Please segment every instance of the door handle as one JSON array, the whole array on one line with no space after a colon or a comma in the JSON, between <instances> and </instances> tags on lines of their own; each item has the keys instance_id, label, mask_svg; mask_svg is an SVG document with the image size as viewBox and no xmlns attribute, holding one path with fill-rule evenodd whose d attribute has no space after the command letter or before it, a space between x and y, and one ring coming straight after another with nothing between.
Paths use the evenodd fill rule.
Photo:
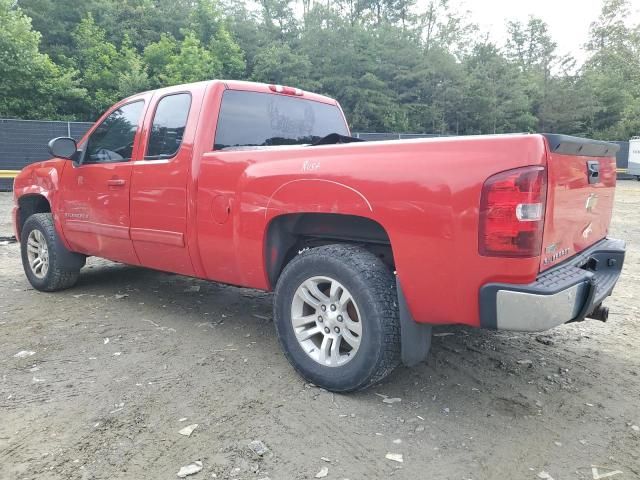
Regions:
<instances>
[{"instance_id":1,"label":"door handle","mask_svg":"<svg viewBox=\"0 0 640 480\"><path fill-rule=\"evenodd\" d=\"M107 185L112 186L123 186L126 184L126 180L122 179L110 179L107 181Z\"/></svg>"},{"instance_id":2,"label":"door handle","mask_svg":"<svg viewBox=\"0 0 640 480\"><path fill-rule=\"evenodd\" d=\"M588 183L591 184L598 183L599 181L599 163L596 159L595 161L588 161L587 163L588 179Z\"/></svg>"}]
</instances>

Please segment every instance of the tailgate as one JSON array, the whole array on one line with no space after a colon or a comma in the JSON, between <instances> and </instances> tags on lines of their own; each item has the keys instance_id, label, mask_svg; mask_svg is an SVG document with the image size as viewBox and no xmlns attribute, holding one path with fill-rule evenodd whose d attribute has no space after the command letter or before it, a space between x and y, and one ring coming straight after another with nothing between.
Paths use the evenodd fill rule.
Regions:
<instances>
[{"instance_id":1,"label":"tailgate","mask_svg":"<svg viewBox=\"0 0 640 480\"><path fill-rule=\"evenodd\" d=\"M607 234L612 215L616 177L616 166L615 155L619 147L614 144L561 135L546 134L547 148L548 187L540 270L545 270L571 257L604 238Z\"/></svg>"}]
</instances>

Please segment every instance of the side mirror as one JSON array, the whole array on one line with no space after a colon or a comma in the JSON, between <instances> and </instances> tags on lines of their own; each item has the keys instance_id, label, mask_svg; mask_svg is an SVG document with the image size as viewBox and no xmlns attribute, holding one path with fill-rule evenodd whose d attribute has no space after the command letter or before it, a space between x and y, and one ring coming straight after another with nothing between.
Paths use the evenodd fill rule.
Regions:
<instances>
[{"instance_id":1,"label":"side mirror","mask_svg":"<svg viewBox=\"0 0 640 480\"><path fill-rule=\"evenodd\" d=\"M73 160L73 157L77 150L77 145L76 141L72 138L68 137L58 137L49 141L48 145L48 149L50 154L55 157L64 158L68 159Z\"/></svg>"}]
</instances>

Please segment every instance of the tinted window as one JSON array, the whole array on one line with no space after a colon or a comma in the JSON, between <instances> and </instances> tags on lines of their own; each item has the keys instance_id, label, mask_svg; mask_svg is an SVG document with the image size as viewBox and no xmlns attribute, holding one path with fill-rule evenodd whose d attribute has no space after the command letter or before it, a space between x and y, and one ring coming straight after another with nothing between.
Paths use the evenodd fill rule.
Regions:
<instances>
[{"instance_id":1,"label":"tinted window","mask_svg":"<svg viewBox=\"0 0 640 480\"><path fill-rule=\"evenodd\" d=\"M111 113L94 131L88 139L84 163L103 163L127 161L131 159L134 141L140 118L144 105L144 101L138 101L123 106Z\"/></svg>"},{"instance_id":2,"label":"tinted window","mask_svg":"<svg viewBox=\"0 0 640 480\"><path fill-rule=\"evenodd\" d=\"M263 146L305 144L310 143L331 133L349 134L342 115L337 106L322 103L302 98L253 92L235 91L229 90L224 93L218 122L214 149L247 146Z\"/></svg>"},{"instance_id":3,"label":"tinted window","mask_svg":"<svg viewBox=\"0 0 640 480\"><path fill-rule=\"evenodd\" d=\"M161 99L157 106L153 121L149 142L145 159L157 159L173 157L177 152L181 144L191 103L191 96L187 93L167 96Z\"/></svg>"}]
</instances>

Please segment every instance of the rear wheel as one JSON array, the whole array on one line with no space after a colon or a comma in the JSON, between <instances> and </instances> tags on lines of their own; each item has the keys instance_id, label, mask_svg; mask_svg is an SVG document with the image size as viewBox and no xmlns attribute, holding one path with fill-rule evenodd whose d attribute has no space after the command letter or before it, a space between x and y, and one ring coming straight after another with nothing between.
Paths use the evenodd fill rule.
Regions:
<instances>
[{"instance_id":1,"label":"rear wheel","mask_svg":"<svg viewBox=\"0 0 640 480\"><path fill-rule=\"evenodd\" d=\"M68 251L62 244L57 235L51 213L40 213L30 216L26 221L21 232L21 254L24 271L31 285L38 290L48 292L65 289L74 285L78 278L80 269L85 260L84 256Z\"/></svg>"},{"instance_id":2,"label":"rear wheel","mask_svg":"<svg viewBox=\"0 0 640 480\"><path fill-rule=\"evenodd\" d=\"M287 358L297 371L310 382L332 391L343 392L363 389L381 380L400 363L400 336L395 277L379 258L362 247L343 245L329 245L308 250L295 257L285 268L277 283L274 301L274 317L279 340Z\"/></svg>"}]
</instances>

